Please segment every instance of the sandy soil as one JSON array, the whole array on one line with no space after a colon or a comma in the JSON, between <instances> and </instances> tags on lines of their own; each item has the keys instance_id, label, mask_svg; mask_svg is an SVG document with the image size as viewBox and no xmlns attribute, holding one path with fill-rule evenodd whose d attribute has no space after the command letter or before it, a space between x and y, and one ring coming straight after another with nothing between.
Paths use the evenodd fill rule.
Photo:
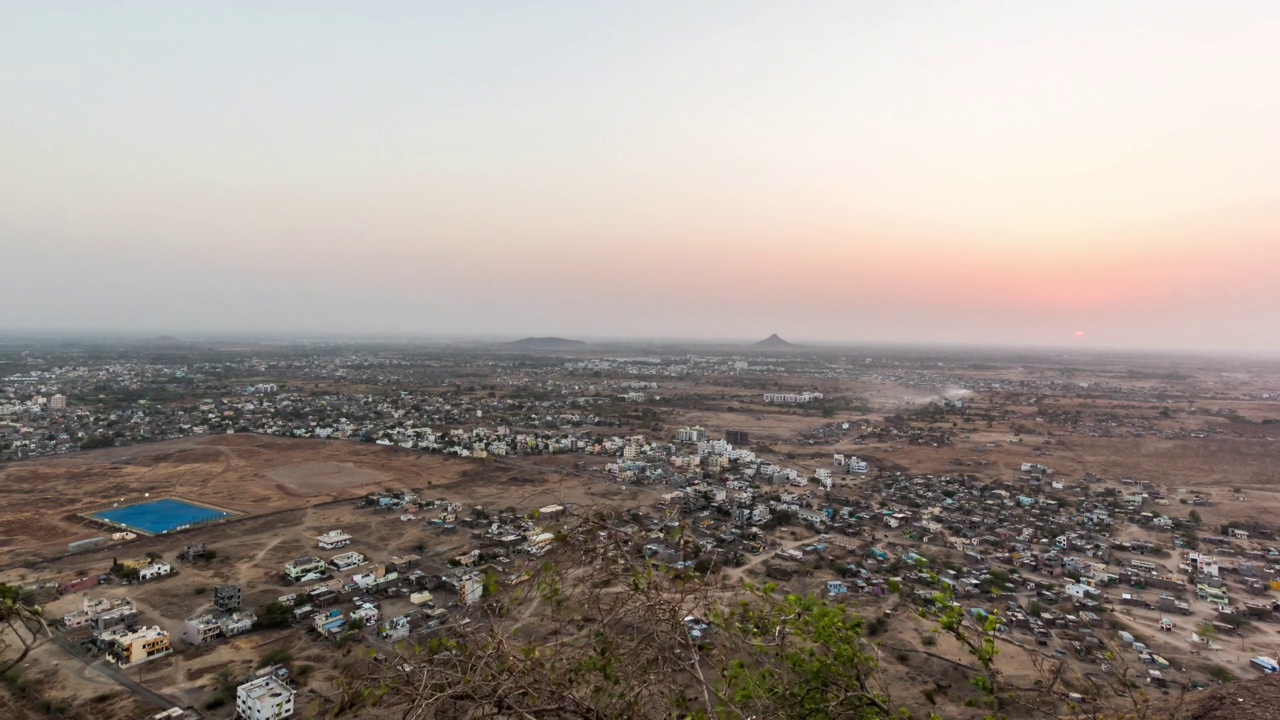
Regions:
<instances>
[{"instance_id":1,"label":"sandy soil","mask_svg":"<svg viewBox=\"0 0 1280 720\"><path fill-rule=\"evenodd\" d=\"M295 464L268 470L265 473L268 477L286 486L289 490L302 496L310 494L340 492L351 488L379 484L388 480L389 476L385 473L351 464L330 461Z\"/></svg>"},{"instance_id":2,"label":"sandy soil","mask_svg":"<svg viewBox=\"0 0 1280 720\"><path fill-rule=\"evenodd\" d=\"M101 527L75 516L112 502L140 502L147 494L190 499L252 515L360 496L374 489L429 486L455 481L472 464L397 448L341 441L298 440L254 435L223 435L77 453L62 457L10 464L0 467L0 567L28 557L64 553L69 541L104 535Z\"/></svg>"}]
</instances>

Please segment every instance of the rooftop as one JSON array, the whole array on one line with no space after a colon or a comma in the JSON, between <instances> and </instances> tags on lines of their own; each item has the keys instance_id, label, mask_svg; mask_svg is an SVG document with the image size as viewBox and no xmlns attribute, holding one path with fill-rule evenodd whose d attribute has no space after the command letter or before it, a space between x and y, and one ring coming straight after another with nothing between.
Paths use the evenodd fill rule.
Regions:
<instances>
[{"instance_id":1,"label":"rooftop","mask_svg":"<svg viewBox=\"0 0 1280 720\"><path fill-rule=\"evenodd\" d=\"M273 674L250 681L238 687L238 692L244 694L249 700L258 701L274 697L292 696L296 692Z\"/></svg>"}]
</instances>

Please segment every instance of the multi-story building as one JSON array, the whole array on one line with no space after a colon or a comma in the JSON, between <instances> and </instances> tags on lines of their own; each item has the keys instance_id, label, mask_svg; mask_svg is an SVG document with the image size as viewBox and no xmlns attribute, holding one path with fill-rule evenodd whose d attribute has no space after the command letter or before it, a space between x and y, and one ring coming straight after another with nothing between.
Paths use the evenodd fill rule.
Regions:
<instances>
[{"instance_id":1,"label":"multi-story building","mask_svg":"<svg viewBox=\"0 0 1280 720\"><path fill-rule=\"evenodd\" d=\"M120 635L113 638L107 650L111 657L122 667L128 667L170 654L172 650L169 633L157 626L143 628L137 631Z\"/></svg>"},{"instance_id":2,"label":"multi-story building","mask_svg":"<svg viewBox=\"0 0 1280 720\"><path fill-rule=\"evenodd\" d=\"M237 700L236 707L238 716L246 720L282 720L293 716L296 691L274 675L268 675L243 684L237 688Z\"/></svg>"},{"instance_id":3,"label":"multi-story building","mask_svg":"<svg viewBox=\"0 0 1280 720\"><path fill-rule=\"evenodd\" d=\"M737 446L746 446L750 444L749 432L743 430L731 429L726 431L726 435L725 439L729 444Z\"/></svg>"},{"instance_id":4,"label":"multi-story building","mask_svg":"<svg viewBox=\"0 0 1280 720\"><path fill-rule=\"evenodd\" d=\"M241 606L242 598L242 593L240 585L236 584L229 584L214 587L214 597L213 602L215 607L224 611L230 611Z\"/></svg>"},{"instance_id":5,"label":"multi-story building","mask_svg":"<svg viewBox=\"0 0 1280 720\"><path fill-rule=\"evenodd\" d=\"M67 397L61 394L54 394L48 403L51 410L64 410L66 406Z\"/></svg>"},{"instance_id":6,"label":"multi-story building","mask_svg":"<svg viewBox=\"0 0 1280 720\"><path fill-rule=\"evenodd\" d=\"M188 619L185 624L183 637L190 645L202 645L221 637L221 628L216 617L210 614Z\"/></svg>"},{"instance_id":7,"label":"multi-story building","mask_svg":"<svg viewBox=\"0 0 1280 720\"><path fill-rule=\"evenodd\" d=\"M698 425L691 427L685 427L680 429L677 434L679 442L698 442L706 439L706 430Z\"/></svg>"},{"instance_id":8,"label":"multi-story building","mask_svg":"<svg viewBox=\"0 0 1280 720\"><path fill-rule=\"evenodd\" d=\"M475 574L471 574L461 579L458 586L459 597L464 604L473 604L479 602L483 594L483 582L481 577Z\"/></svg>"},{"instance_id":9,"label":"multi-story building","mask_svg":"<svg viewBox=\"0 0 1280 720\"><path fill-rule=\"evenodd\" d=\"M93 615L91 621L94 630L101 631L132 625L137 619L138 613L131 601Z\"/></svg>"}]
</instances>

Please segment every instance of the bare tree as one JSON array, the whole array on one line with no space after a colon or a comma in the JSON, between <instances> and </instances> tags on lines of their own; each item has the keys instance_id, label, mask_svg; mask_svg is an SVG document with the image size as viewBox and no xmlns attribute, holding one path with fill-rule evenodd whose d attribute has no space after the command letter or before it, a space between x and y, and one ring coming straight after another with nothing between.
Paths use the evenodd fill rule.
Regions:
<instances>
[{"instance_id":1,"label":"bare tree","mask_svg":"<svg viewBox=\"0 0 1280 720\"><path fill-rule=\"evenodd\" d=\"M648 718L793 718L898 717L886 688L877 685L875 649L862 640L862 620L840 605L794 596L777 598L766 588L728 594L698 574L649 562L644 544L615 529L613 516L599 516L578 522L536 568L456 622L419 642L403 642L393 655L375 658L352 670L339 704L345 713L361 705L375 706L404 720L435 718L552 718L559 719ZM668 541L680 548L692 540L677 528Z\"/></svg>"},{"instance_id":2,"label":"bare tree","mask_svg":"<svg viewBox=\"0 0 1280 720\"><path fill-rule=\"evenodd\" d=\"M23 602L21 590L15 586L0 583L0 657L9 656L7 660L0 661L0 674L6 673L23 662L34 649L51 638L51 633L38 607ZM9 654L16 650L16 655Z\"/></svg>"}]
</instances>

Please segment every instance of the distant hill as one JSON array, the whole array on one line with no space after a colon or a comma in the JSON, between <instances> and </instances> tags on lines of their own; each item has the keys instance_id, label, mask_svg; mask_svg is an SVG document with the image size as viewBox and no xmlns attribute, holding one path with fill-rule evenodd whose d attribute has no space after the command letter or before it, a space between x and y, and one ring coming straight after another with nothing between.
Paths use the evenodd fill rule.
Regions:
<instances>
[{"instance_id":1,"label":"distant hill","mask_svg":"<svg viewBox=\"0 0 1280 720\"><path fill-rule=\"evenodd\" d=\"M582 341L556 337L527 337L508 344L513 347L528 349L572 349L585 347L588 344Z\"/></svg>"},{"instance_id":2,"label":"distant hill","mask_svg":"<svg viewBox=\"0 0 1280 720\"><path fill-rule=\"evenodd\" d=\"M754 343L755 346L760 347L772 347L777 348L788 347L792 347L793 344L781 338L776 333L771 335L767 338L761 341Z\"/></svg>"}]
</instances>

